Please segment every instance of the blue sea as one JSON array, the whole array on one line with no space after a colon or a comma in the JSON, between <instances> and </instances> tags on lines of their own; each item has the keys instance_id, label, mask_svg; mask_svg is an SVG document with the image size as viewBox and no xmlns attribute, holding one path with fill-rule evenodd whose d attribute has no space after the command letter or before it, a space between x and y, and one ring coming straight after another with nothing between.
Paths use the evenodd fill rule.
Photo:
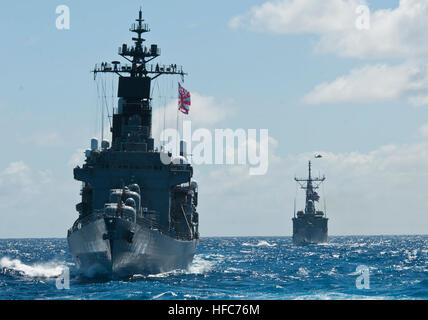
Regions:
<instances>
[{"instance_id":1,"label":"blue sea","mask_svg":"<svg viewBox=\"0 0 428 320\"><path fill-rule=\"evenodd\" d=\"M428 299L428 236L344 236L329 238L329 243L321 245L293 246L290 237L256 237L206 238L199 246L193 263L188 270L179 270L166 273L149 275L138 275L119 281L81 278L69 253L66 239L0 239L0 299L208 299ZM69 289L56 289L57 278L68 268L70 275Z\"/></svg>"}]
</instances>

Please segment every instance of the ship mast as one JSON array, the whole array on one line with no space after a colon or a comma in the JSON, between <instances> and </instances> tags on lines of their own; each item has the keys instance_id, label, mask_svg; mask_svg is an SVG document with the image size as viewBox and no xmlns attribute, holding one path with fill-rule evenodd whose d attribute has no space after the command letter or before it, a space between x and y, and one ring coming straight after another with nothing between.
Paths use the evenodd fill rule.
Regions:
<instances>
[{"instance_id":1,"label":"ship mast","mask_svg":"<svg viewBox=\"0 0 428 320\"><path fill-rule=\"evenodd\" d=\"M113 61L110 63L105 62L96 65L92 71L95 79L98 73L113 73L119 75L118 92L118 106L113 115L113 123L111 128L112 134L112 149L116 151L147 152L154 151L154 140L151 135L152 128L151 85L151 81L162 75L180 75L184 81L185 72L182 67L175 64L163 65L154 65L149 63L160 55L160 50L156 44L152 44L148 47L144 45L145 40L142 35L151 31L149 27L144 21L142 14L142 9L140 8L136 22L131 25L129 31L136 35L132 37L133 43L132 47L125 44L119 47L118 54L130 63L122 64L118 61Z\"/></svg>"},{"instance_id":2,"label":"ship mast","mask_svg":"<svg viewBox=\"0 0 428 320\"><path fill-rule=\"evenodd\" d=\"M138 36L132 38L134 45L129 47L127 44L123 44L118 50L118 54L131 63L131 65L127 64L123 65L118 61L113 61L109 63L104 62L95 66L92 72L94 73L94 78L99 73L115 73L122 77L125 75L129 75L131 77L140 77L138 78L149 77L153 80L160 76L165 74L172 75L179 75L183 77L188 74L184 72L182 66L177 66L176 64L164 65L153 65L148 63L160 56L161 51L156 44L152 44L149 48L143 45L145 40L141 35L150 31L148 24L142 22L146 21L142 17L142 9L140 8L138 17L132 25L129 30Z\"/></svg>"},{"instance_id":3,"label":"ship mast","mask_svg":"<svg viewBox=\"0 0 428 320\"><path fill-rule=\"evenodd\" d=\"M307 179L299 178L295 178L295 181L299 184L302 189L306 190L306 201L305 212L308 213L315 213L315 209L314 202L319 200L319 195L314 191L319 188L322 183L326 179L325 176L312 178L311 169L311 161L309 161L308 164L308 170L309 174Z\"/></svg>"}]
</instances>

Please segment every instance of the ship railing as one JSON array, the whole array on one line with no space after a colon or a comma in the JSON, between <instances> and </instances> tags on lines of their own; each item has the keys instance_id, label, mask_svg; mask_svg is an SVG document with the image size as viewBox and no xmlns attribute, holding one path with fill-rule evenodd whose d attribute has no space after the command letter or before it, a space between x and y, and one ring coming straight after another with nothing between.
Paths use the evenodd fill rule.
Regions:
<instances>
[{"instance_id":1,"label":"ship railing","mask_svg":"<svg viewBox=\"0 0 428 320\"><path fill-rule=\"evenodd\" d=\"M145 64L147 73L154 73L175 74L184 74L183 68L181 65L171 64ZM94 70L94 71L99 72L133 72L132 65L128 64L119 64L103 63L101 64L96 64ZM159 48L155 53L160 54Z\"/></svg>"},{"instance_id":2,"label":"ship railing","mask_svg":"<svg viewBox=\"0 0 428 320\"><path fill-rule=\"evenodd\" d=\"M119 71L117 66L116 64L106 63L108 62L104 63L99 64L99 63L95 65L94 71L99 72L106 72L115 71Z\"/></svg>"},{"instance_id":3,"label":"ship railing","mask_svg":"<svg viewBox=\"0 0 428 320\"><path fill-rule=\"evenodd\" d=\"M190 164L171 164L171 171L190 171L191 169L189 165Z\"/></svg>"},{"instance_id":4,"label":"ship railing","mask_svg":"<svg viewBox=\"0 0 428 320\"><path fill-rule=\"evenodd\" d=\"M142 52L147 55L155 56L159 56L161 53L161 49L156 46L157 45L153 45L149 48L147 47L143 47ZM129 46L125 45L127 46L122 46L118 48L118 54L123 56L124 55L132 55L136 53L136 51L135 46Z\"/></svg>"},{"instance_id":5,"label":"ship railing","mask_svg":"<svg viewBox=\"0 0 428 320\"><path fill-rule=\"evenodd\" d=\"M141 25L138 23L133 23L130 28L129 30L132 32L140 31L149 32L150 30L149 25L147 24L141 24Z\"/></svg>"},{"instance_id":6,"label":"ship railing","mask_svg":"<svg viewBox=\"0 0 428 320\"><path fill-rule=\"evenodd\" d=\"M146 71L153 73L161 72L162 73L180 74L184 73L183 68L181 65L171 64L167 65L163 64L146 64ZM117 70L117 71L122 72L128 72L132 71L132 66L128 64L123 64L125 65L118 65ZM111 69L111 66L107 66L110 67Z\"/></svg>"},{"instance_id":7,"label":"ship railing","mask_svg":"<svg viewBox=\"0 0 428 320\"><path fill-rule=\"evenodd\" d=\"M183 68L182 66L174 64L164 65L163 65L155 64L157 65L151 64L146 65L147 71L153 72L172 73L184 73Z\"/></svg>"}]
</instances>

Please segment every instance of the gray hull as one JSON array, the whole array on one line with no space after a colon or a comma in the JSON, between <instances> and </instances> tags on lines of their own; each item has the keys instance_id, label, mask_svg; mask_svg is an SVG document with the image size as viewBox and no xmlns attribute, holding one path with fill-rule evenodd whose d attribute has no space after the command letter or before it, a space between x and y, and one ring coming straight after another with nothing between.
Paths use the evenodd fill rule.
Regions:
<instances>
[{"instance_id":1,"label":"gray hull","mask_svg":"<svg viewBox=\"0 0 428 320\"><path fill-rule=\"evenodd\" d=\"M305 217L303 218L293 218L293 243L298 245L307 244L311 244L326 243L328 240L328 228L327 224L328 220L327 218L314 217Z\"/></svg>"},{"instance_id":2,"label":"gray hull","mask_svg":"<svg viewBox=\"0 0 428 320\"><path fill-rule=\"evenodd\" d=\"M170 271L176 269L185 269L190 265L194 257L198 240L179 240L161 233L144 225L140 225L120 218L111 218L104 217L85 225L69 234L68 241L70 251L78 266L81 273L88 277L94 277L99 275L113 277L125 277L137 274L155 274Z\"/></svg>"}]
</instances>

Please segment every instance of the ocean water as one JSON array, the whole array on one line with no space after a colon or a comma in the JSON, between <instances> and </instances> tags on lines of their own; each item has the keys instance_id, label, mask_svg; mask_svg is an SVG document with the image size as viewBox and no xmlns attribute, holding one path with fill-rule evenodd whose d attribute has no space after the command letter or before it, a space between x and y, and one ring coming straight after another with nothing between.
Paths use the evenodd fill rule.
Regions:
<instances>
[{"instance_id":1,"label":"ocean water","mask_svg":"<svg viewBox=\"0 0 428 320\"><path fill-rule=\"evenodd\" d=\"M328 244L297 247L292 245L290 237L260 237L206 238L199 246L193 264L187 269L152 275L135 275L129 279L114 281L81 278L69 253L66 239L32 239L0 240L0 299L222 299L428 299L428 236L352 236L346 237L330 237ZM56 287L56 279L67 267L70 271L70 288L61 290ZM357 272L358 266L367 266L366 273ZM356 280L369 275L365 282ZM357 288L357 283L361 283L366 288Z\"/></svg>"}]
</instances>

